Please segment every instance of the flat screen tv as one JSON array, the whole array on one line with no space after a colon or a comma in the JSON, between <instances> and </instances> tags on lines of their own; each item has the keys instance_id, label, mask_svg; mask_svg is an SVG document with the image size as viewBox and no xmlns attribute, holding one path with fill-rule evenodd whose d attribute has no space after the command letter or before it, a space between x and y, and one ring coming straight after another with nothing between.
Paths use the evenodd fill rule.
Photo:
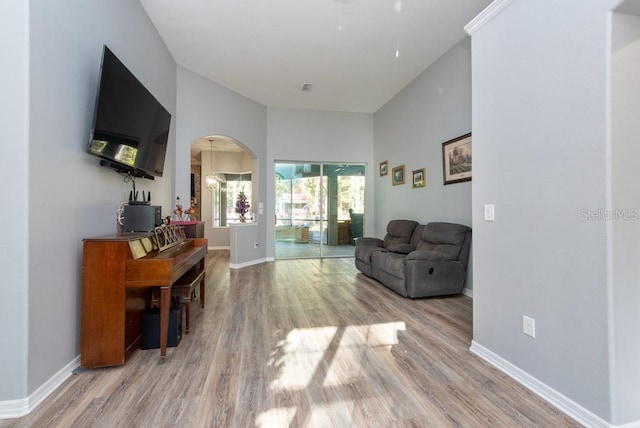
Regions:
<instances>
[{"instance_id":1,"label":"flat screen tv","mask_svg":"<svg viewBox=\"0 0 640 428\"><path fill-rule=\"evenodd\" d=\"M137 177L153 178L162 176L171 119L171 115L110 50L104 46L93 126L88 147L88 152L102 158L101 164Z\"/></svg>"}]
</instances>

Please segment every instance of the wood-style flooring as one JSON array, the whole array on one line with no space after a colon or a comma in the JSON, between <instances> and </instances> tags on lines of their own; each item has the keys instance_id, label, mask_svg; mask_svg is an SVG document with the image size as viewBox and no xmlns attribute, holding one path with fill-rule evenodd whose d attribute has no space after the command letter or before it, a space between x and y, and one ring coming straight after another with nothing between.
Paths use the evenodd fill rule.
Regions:
<instances>
[{"instance_id":1,"label":"wood-style flooring","mask_svg":"<svg viewBox=\"0 0 640 428\"><path fill-rule=\"evenodd\" d=\"M197 300L192 305L191 331L176 348L169 348L166 360L160 360L158 350L137 350L125 366L105 369L80 369L29 415L19 419L0 421L0 427L559 427L579 425L523 387L469 352L472 335L472 300L465 296L411 300L401 297L359 273L353 266L353 259L285 260L230 271L228 251L210 251L207 258L206 308L201 310Z\"/></svg>"}]
</instances>

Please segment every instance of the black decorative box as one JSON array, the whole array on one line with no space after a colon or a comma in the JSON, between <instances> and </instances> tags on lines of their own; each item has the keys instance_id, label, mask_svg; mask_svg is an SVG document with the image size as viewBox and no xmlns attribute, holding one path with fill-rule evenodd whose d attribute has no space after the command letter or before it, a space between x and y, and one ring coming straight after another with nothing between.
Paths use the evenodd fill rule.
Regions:
<instances>
[{"instance_id":1,"label":"black decorative box","mask_svg":"<svg viewBox=\"0 0 640 428\"><path fill-rule=\"evenodd\" d=\"M160 348L160 312L158 308L154 308L146 311L141 318L141 328L142 334L141 349L155 349ZM167 347L176 347L180 342L182 335L182 305L178 308L174 308L170 309L168 330Z\"/></svg>"}]
</instances>

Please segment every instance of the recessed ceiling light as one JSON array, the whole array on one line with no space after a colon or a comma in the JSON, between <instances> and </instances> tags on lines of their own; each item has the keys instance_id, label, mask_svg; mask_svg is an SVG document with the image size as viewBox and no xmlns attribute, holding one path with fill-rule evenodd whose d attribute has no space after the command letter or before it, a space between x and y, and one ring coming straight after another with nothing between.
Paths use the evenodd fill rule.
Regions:
<instances>
[{"instance_id":1,"label":"recessed ceiling light","mask_svg":"<svg viewBox=\"0 0 640 428\"><path fill-rule=\"evenodd\" d=\"M399 58L399 50L396 50L395 55L396 59Z\"/></svg>"},{"instance_id":2,"label":"recessed ceiling light","mask_svg":"<svg viewBox=\"0 0 640 428\"><path fill-rule=\"evenodd\" d=\"M304 83L302 86L301 90L303 91L307 91L308 92L312 91L313 85L312 83Z\"/></svg>"}]
</instances>

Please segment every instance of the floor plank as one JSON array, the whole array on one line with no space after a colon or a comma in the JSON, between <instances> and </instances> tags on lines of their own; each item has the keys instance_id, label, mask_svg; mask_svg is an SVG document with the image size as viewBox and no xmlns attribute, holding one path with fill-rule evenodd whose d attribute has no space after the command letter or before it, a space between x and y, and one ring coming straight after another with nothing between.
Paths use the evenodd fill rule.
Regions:
<instances>
[{"instance_id":1,"label":"floor plank","mask_svg":"<svg viewBox=\"0 0 640 428\"><path fill-rule=\"evenodd\" d=\"M472 335L472 300L465 296L410 300L401 297L356 271L352 259L284 260L230 271L228 251L210 251L207 257L206 308L192 304L192 330L176 348L169 348L166 360L159 360L157 350L138 350L125 366L105 369L80 369L30 415L17 419L0 421L1 428L46 427L375 427L567 427L580 426L511 379L468 352Z\"/></svg>"}]
</instances>

